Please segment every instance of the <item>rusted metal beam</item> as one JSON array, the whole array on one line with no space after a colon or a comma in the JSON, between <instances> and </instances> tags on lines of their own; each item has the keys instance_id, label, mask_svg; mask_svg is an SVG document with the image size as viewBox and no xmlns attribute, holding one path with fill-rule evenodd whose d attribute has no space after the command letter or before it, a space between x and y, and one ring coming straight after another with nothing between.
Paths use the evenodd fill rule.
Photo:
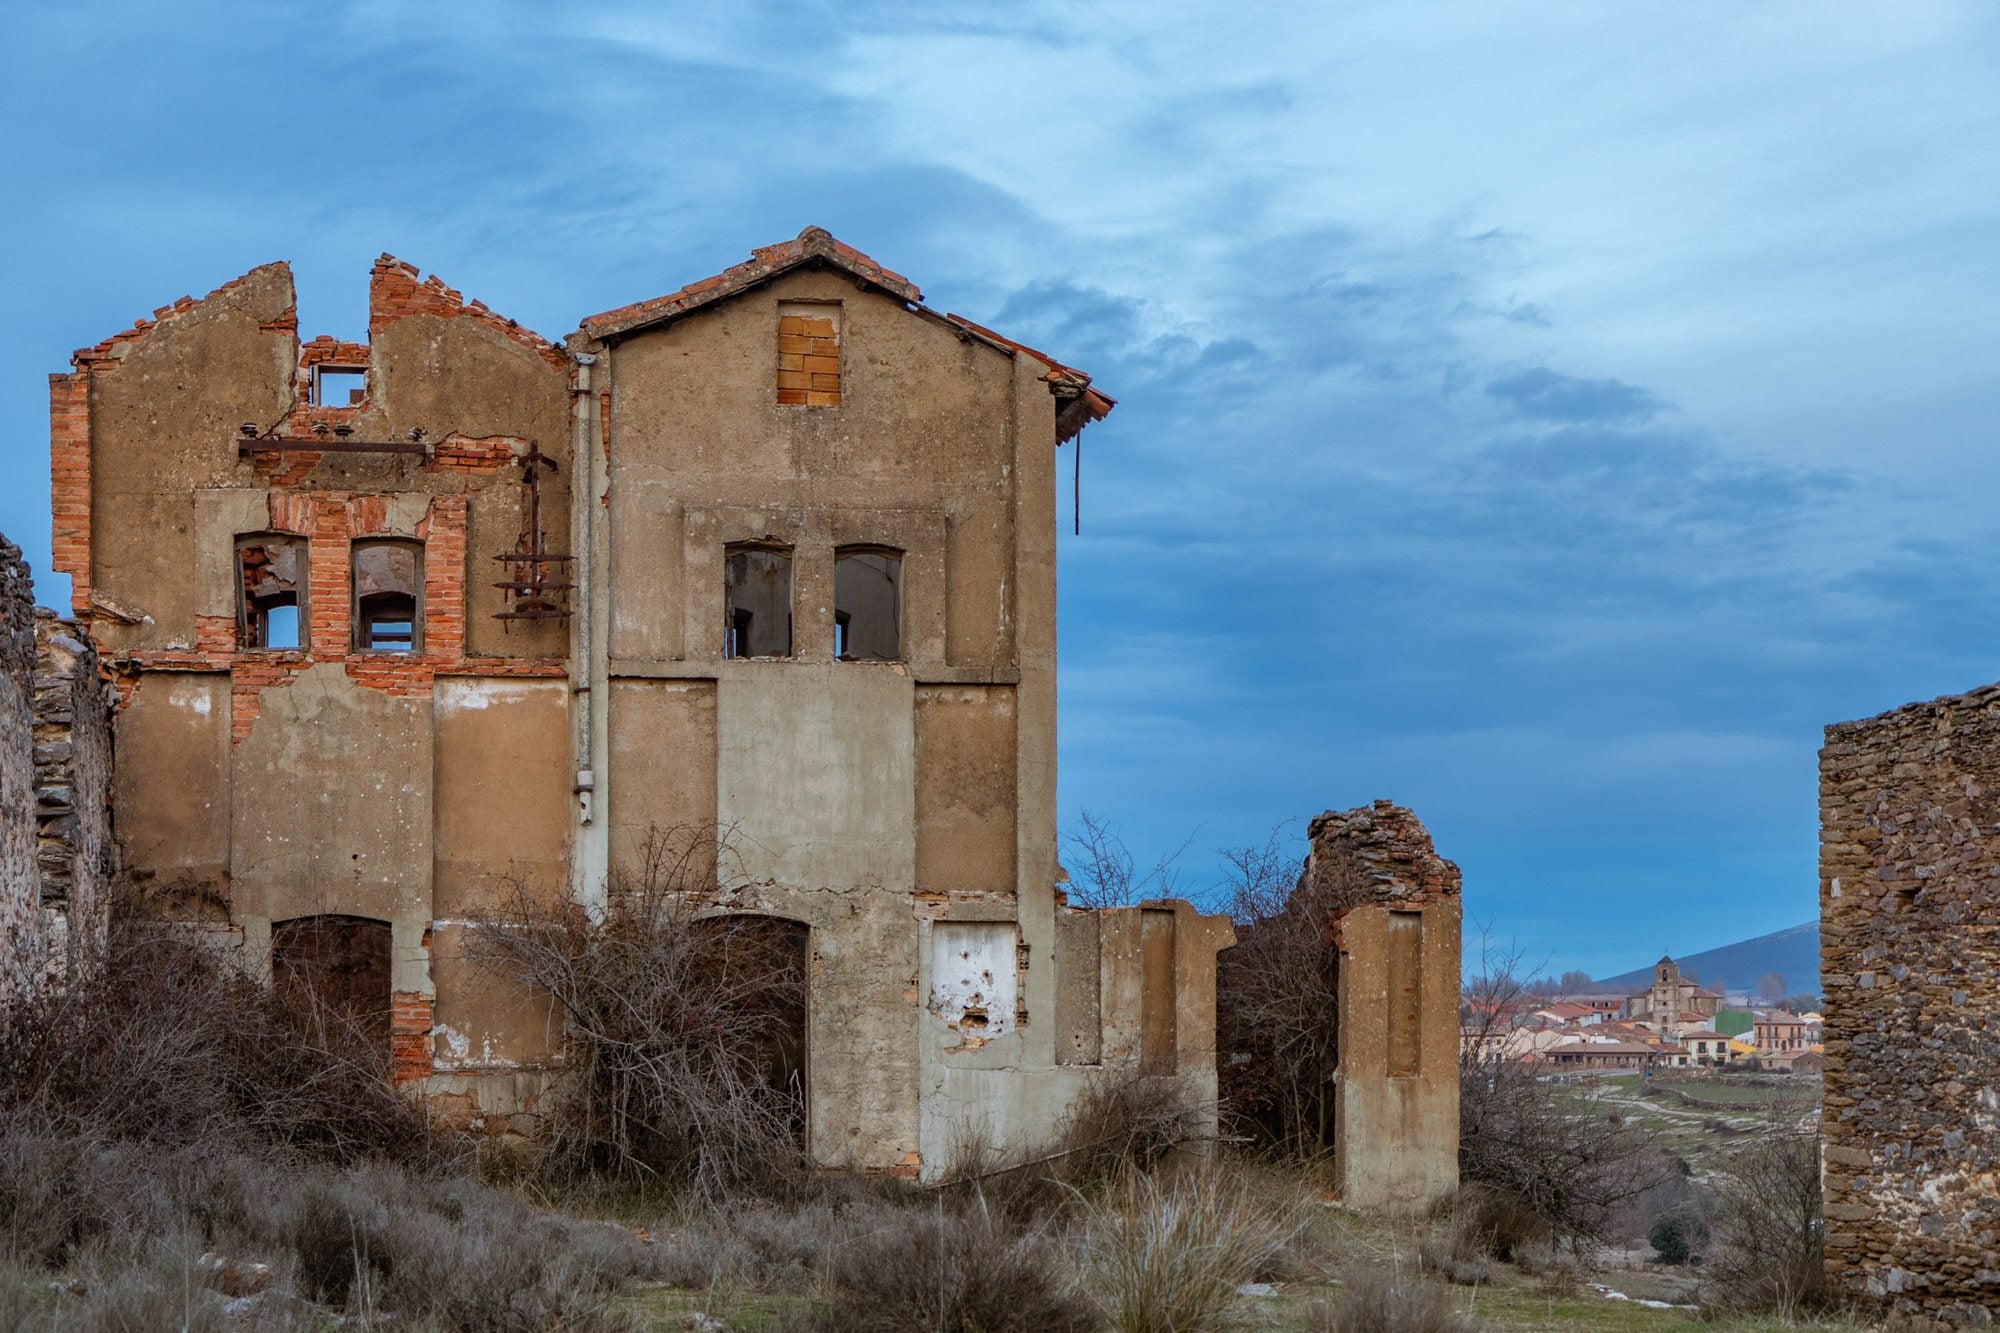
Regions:
<instances>
[{"instance_id":1,"label":"rusted metal beam","mask_svg":"<svg viewBox=\"0 0 2000 1333\"><path fill-rule=\"evenodd\" d=\"M400 441L373 442L313 437L303 438L261 438L238 440L239 456L262 452L364 453L379 453L424 455L429 447L422 442Z\"/></svg>"}]
</instances>

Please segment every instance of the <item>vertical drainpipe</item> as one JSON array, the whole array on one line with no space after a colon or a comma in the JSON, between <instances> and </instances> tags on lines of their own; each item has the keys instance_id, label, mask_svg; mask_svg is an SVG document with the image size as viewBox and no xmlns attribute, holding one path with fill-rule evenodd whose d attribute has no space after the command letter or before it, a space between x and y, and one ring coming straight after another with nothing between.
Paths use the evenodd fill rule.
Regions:
<instances>
[{"instance_id":1,"label":"vertical drainpipe","mask_svg":"<svg viewBox=\"0 0 2000 1333\"><path fill-rule=\"evenodd\" d=\"M600 552L607 473L598 434L598 418L592 372L598 358L590 353L572 353L575 369L572 392L573 432L572 462L574 614L572 636L576 826L572 855L570 895L594 921L602 918L607 901L608 829L603 817L606 786L603 761L606 665L600 593Z\"/></svg>"}]
</instances>

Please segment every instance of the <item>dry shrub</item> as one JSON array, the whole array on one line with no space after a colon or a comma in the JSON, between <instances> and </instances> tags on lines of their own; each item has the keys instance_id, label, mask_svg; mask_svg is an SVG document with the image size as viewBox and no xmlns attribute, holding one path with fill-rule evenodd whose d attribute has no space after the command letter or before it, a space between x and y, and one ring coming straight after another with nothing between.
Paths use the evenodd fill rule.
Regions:
<instances>
[{"instance_id":1,"label":"dry shrub","mask_svg":"<svg viewBox=\"0 0 2000 1333\"><path fill-rule=\"evenodd\" d=\"M1426 1236L1419 1244L1418 1254L1420 1271L1455 1285L1475 1286L1487 1284L1492 1280L1492 1271L1476 1251L1469 1254L1454 1235L1438 1236Z\"/></svg>"},{"instance_id":2,"label":"dry shrub","mask_svg":"<svg viewBox=\"0 0 2000 1333\"><path fill-rule=\"evenodd\" d=\"M1571 1296L1580 1292L1583 1285L1583 1274L1576 1257L1550 1245L1537 1243L1523 1246L1516 1250L1512 1262L1521 1272L1537 1279L1537 1284L1543 1293L1550 1296Z\"/></svg>"},{"instance_id":3,"label":"dry shrub","mask_svg":"<svg viewBox=\"0 0 2000 1333\"><path fill-rule=\"evenodd\" d=\"M1556 1235L1545 1218L1515 1193L1477 1183L1464 1184L1439 1212L1445 1214L1449 1249L1454 1256L1469 1261L1493 1259L1505 1262L1515 1262L1523 1252L1550 1246Z\"/></svg>"},{"instance_id":4,"label":"dry shrub","mask_svg":"<svg viewBox=\"0 0 2000 1333\"><path fill-rule=\"evenodd\" d=\"M0 1017L0 1118L50 1134L173 1147L191 1143L336 1161L388 1158L424 1165L440 1162L451 1149L385 1080L387 1050L371 1050L339 1017L289 1001L248 975L196 933L115 911L101 965L76 971L69 985L27 995Z\"/></svg>"},{"instance_id":5,"label":"dry shrub","mask_svg":"<svg viewBox=\"0 0 2000 1333\"><path fill-rule=\"evenodd\" d=\"M1097 1326L1096 1316L1046 1237L1014 1229L1001 1214L975 1198L968 1206L953 1210L940 1198L927 1205L875 1211L876 1225L869 1230L842 1235L828 1253L824 1305L807 1321L807 1327L855 1333L1083 1333Z\"/></svg>"},{"instance_id":6,"label":"dry shrub","mask_svg":"<svg viewBox=\"0 0 2000 1333\"><path fill-rule=\"evenodd\" d=\"M1298 858L1284 853L1276 830L1264 845L1224 853L1231 866L1229 912L1237 928L1237 945L1217 957L1218 1050L1225 1093L1236 1129L1261 1139L1287 1158L1310 1159L1331 1146L1335 1111L1333 1075L1338 1063L1338 951L1327 925L1342 902L1362 892L1351 876L1301 877Z\"/></svg>"},{"instance_id":7,"label":"dry shrub","mask_svg":"<svg viewBox=\"0 0 2000 1333\"><path fill-rule=\"evenodd\" d=\"M1479 1333L1481 1325L1452 1307L1444 1290L1432 1283L1404 1280L1389 1271L1377 1268L1353 1275L1344 1282L1339 1302L1316 1304L1310 1317L1313 1333Z\"/></svg>"},{"instance_id":8,"label":"dry shrub","mask_svg":"<svg viewBox=\"0 0 2000 1333\"><path fill-rule=\"evenodd\" d=\"M1141 1075L1098 1081L1076 1101L1066 1121L1063 1133L1062 1177L1070 1184L1102 1182L1128 1170L1152 1171L1176 1148L1207 1134L1209 1108L1201 1105L1186 1081L1176 1075Z\"/></svg>"},{"instance_id":9,"label":"dry shrub","mask_svg":"<svg viewBox=\"0 0 2000 1333\"><path fill-rule=\"evenodd\" d=\"M1111 1326L1121 1333L1194 1333L1224 1327L1243 1285L1260 1278L1282 1261L1287 1245L1303 1224L1295 1210L1278 1209L1259 1202L1240 1184L1207 1172L1167 1181L1131 1172L1084 1208L1076 1238L1093 1290L1104 1303Z\"/></svg>"},{"instance_id":10,"label":"dry shrub","mask_svg":"<svg viewBox=\"0 0 2000 1333\"><path fill-rule=\"evenodd\" d=\"M1210 1138L1210 1107L1203 1104L1188 1081L1176 1075L1137 1074L1095 1081L1075 1100L1050 1146L1022 1161L1004 1162L979 1124L965 1126L954 1142L939 1193L960 1203L975 1195L983 1205L1017 1219L1033 1219L1068 1210L1079 1191L1090 1191L1132 1172L1150 1172L1162 1166L1178 1148Z\"/></svg>"},{"instance_id":11,"label":"dry shrub","mask_svg":"<svg viewBox=\"0 0 2000 1333\"><path fill-rule=\"evenodd\" d=\"M376 1166L308 1179L291 1195L281 1217L283 1241L293 1257L299 1293L314 1301L371 1315L384 1311L446 1329L528 1333L546 1329L621 1330L632 1321L609 1306L609 1298L630 1279L652 1271L650 1257L630 1234L615 1227L546 1214L465 1178L427 1179Z\"/></svg>"},{"instance_id":12,"label":"dry shrub","mask_svg":"<svg viewBox=\"0 0 2000 1333\"><path fill-rule=\"evenodd\" d=\"M1703 1272L1702 1303L1706 1311L1735 1314L1771 1314L1790 1319L1831 1310L1838 1302L1824 1269L1825 1237L1817 1135L1801 1132L1776 1117L1761 1137L1731 1152L1713 1181L1712 1242Z\"/></svg>"},{"instance_id":13,"label":"dry shrub","mask_svg":"<svg viewBox=\"0 0 2000 1333\"><path fill-rule=\"evenodd\" d=\"M38 1136L16 1129L0 1135L0 1241L16 1271L67 1276L68 1295L46 1286L49 1327L209 1327L222 1309L216 1286L226 1263L201 1263L202 1254L271 1265L275 1287L255 1304L261 1319L307 1301L369 1317L389 1316L450 1330L609 1330L625 1327L607 1300L624 1283L651 1270L651 1255L630 1234L608 1226L556 1217L465 1177L422 1174L386 1163L331 1167L192 1146L169 1152L156 1147Z\"/></svg>"},{"instance_id":14,"label":"dry shrub","mask_svg":"<svg viewBox=\"0 0 2000 1333\"><path fill-rule=\"evenodd\" d=\"M1502 1033L1510 1015L1532 1006L1529 985L1521 979L1518 955L1500 954L1482 942L1479 973L1469 985L1465 1002L1474 1022L1461 1046L1459 1171L1461 1181L1482 1187L1489 1197L1480 1207L1524 1210L1540 1220L1542 1237L1576 1246L1607 1241L1620 1222L1619 1210L1652 1190L1675 1169L1649 1129L1620 1115L1608 1116L1568 1086L1543 1081L1533 1066L1509 1057Z\"/></svg>"},{"instance_id":15,"label":"dry shrub","mask_svg":"<svg viewBox=\"0 0 2000 1333\"><path fill-rule=\"evenodd\" d=\"M553 997L565 1020L567 1058L552 1096L544 1165L572 1179L594 1175L629 1184L676 1183L708 1197L794 1188L811 1176L803 1145L804 1091L785 1075L801 1064L786 1035L802 1023L805 998L803 927L762 916L712 916L706 909L721 896L715 868L728 853L726 836L711 828L653 830L635 882L615 885L608 913L597 922L569 903L543 903L520 885L508 911L484 923L476 936L482 962Z\"/></svg>"}]
</instances>

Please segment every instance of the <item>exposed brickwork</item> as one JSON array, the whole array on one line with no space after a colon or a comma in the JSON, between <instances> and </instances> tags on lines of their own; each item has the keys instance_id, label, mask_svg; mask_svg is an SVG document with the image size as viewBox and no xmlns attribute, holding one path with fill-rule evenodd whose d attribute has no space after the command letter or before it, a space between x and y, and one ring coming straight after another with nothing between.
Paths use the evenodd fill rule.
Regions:
<instances>
[{"instance_id":1,"label":"exposed brickwork","mask_svg":"<svg viewBox=\"0 0 2000 1333\"><path fill-rule=\"evenodd\" d=\"M780 404L814 406L839 406L841 401L840 350L836 308L782 307L778 323L777 400Z\"/></svg>"},{"instance_id":2,"label":"exposed brickwork","mask_svg":"<svg viewBox=\"0 0 2000 1333\"><path fill-rule=\"evenodd\" d=\"M355 682L400 697L428 697L438 673L557 679L566 672L561 660L472 657L465 653L466 540L468 501L464 496L435 497L414 535L424 546L425 626L422 653L359 653L352 650L350 554L354 540L385 533L389 515L388 497L317 490L309 493L273 493L269 502L270 530L309 537L306 650L238 650L236 620L221 616L199 617L195 650L136 652L119 665L121 698L128 698L138 674L147 671L228 671L232 680L231 736L235 744L247 739L261 711L261 696L267 688L287 686L316 662L340 661Z\"/></svg>"},{"instance_id":3,"label":"exposed brickwork","mask_svg":"<svg viewBox=\"0 0 2000 1333\"><path fill-rule=\"evenodd\" d=\"M89 376L80 372L50 376L52 544L52 567L71 576L73 610L77 615L88 614L91 586L88 556L90 540Z\"/></svg>"},{"instance_id":4,"label":"exposed brickwork","mask_svg":"<svg viewBox=\"0 0 2000 1333\"><path fill-rule=\"evenodd\" d=\"M510 465L516 464L527 449L527 441L515 437L499 436L475 439L454 434L437 443L423 466L425 472L454 472L475 475L491 475Z\"/></svg>"},{"instance_id":5,"label":"exposed brickwork","mask_svg":"<svg viewBox=\"0 0 2000 1333\"><path fill-rule=\"evenodd\" d=\"M511 319L501 316L476 299L469 302L435 275L423 279L416 267L384 252L370 271L370 339L394 321L418 315L449 319L468 318L483 324L522 346L531 349L555 369L568 373L568 358L560 348Z\"/></svg>"},{"instance_id":6,"label":"exposed brickwork","mask_svg":"<svg viewBox=\"0 0 2000 1333\"><path fill-rule=\"evenodd\" d=\"M1902 1312L1983 1324L2000 1311L2000 990L2000 685L1828 728L1820 765L1822 962L1825 1026L1824 1178L1830 1276L1845 1290L1884 1297Z\"/></svg>"},{"instance_id":7,"label":"exposed brickwork","mask_svg":"<svg viewBox=\"0 0 2000 1333\"><path fill-rule=\"evenodd\" d=\"M396 992L392 998L391 1027L392 1080L399 1085L423 1080L433 1072L432 1048L433 1016L433 998L427 995L413 992Z\"/></svg>"}]
</instances>

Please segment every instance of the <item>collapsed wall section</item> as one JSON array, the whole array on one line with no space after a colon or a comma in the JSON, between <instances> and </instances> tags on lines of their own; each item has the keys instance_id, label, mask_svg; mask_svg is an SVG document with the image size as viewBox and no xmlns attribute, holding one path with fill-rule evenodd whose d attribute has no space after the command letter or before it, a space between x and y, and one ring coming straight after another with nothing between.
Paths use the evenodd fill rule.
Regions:
<instances>
[{"instance_id":1,"label":"collapsed wall section","mask_svg":"<svg viewBox=\"0 0 2000 1333\"><path fill-rule=\"evenodd\" d=\"M1824 1173L1828 1273L1839 1289L1885 1299L1900 1313L1984 1323L2000 1310L2000 1234L1995 1231L1993 1200L2000 1195L2000 823L2000 684L1828 728L1820 758L1822 978L1825 1016Z\"/></svg>"},{"instance_id":2,"label":"collapsed wall section","mask_svg":"<svg viewBox=\"0 0 2000 1333\"><path fill-rule=\"evenodd\" d=\"M1308 827L1310 850L1300 881L1308 900L1326 913L1338 954L1338 1053L1334 1145L1336 1188L1348 1206L1374 1210L1417 1210L1456 1190L1458 1180L1461 873L1456 865L1438 855L1428 831L1412 811L1385 801L1365 807L1321 814Z\"/></svg>"},{"instance_id":3,"label":"collapsed wall section","mask_svg":"<svg viewBox=\"0 0 2000 1333\"><path fill-rule=\"evenodd\" d=\"M1461 872L1438 854L1426 829L1410 810L1379 800L1359 809L1323 813L1308 825L1310 849L1296 883L1282 902L1246 901L1240 947L1224 956L1217 990L1224 1028L1224 1091L1243 1122L1302 1153L1333 1152L1337 1194L1351 1207L1379 1212L1420 1209L1457 1188ZM1247 898L1259 900L1270 886L1252 886Z\"/></svg>"},{"instance_id":4,"label":"collapsed wall section","mask_svg":"<svg viewBox=\"0 0 2000 1333\"><path fill-rule=\"evenodd\" d=\"M94 649L75 626L33 606L31 575L17 548L0 537L0 1001L21 995L94 952L101 940L112 859L108 795L111 764L109 697Z\"/></svg>"}]
</instances>

